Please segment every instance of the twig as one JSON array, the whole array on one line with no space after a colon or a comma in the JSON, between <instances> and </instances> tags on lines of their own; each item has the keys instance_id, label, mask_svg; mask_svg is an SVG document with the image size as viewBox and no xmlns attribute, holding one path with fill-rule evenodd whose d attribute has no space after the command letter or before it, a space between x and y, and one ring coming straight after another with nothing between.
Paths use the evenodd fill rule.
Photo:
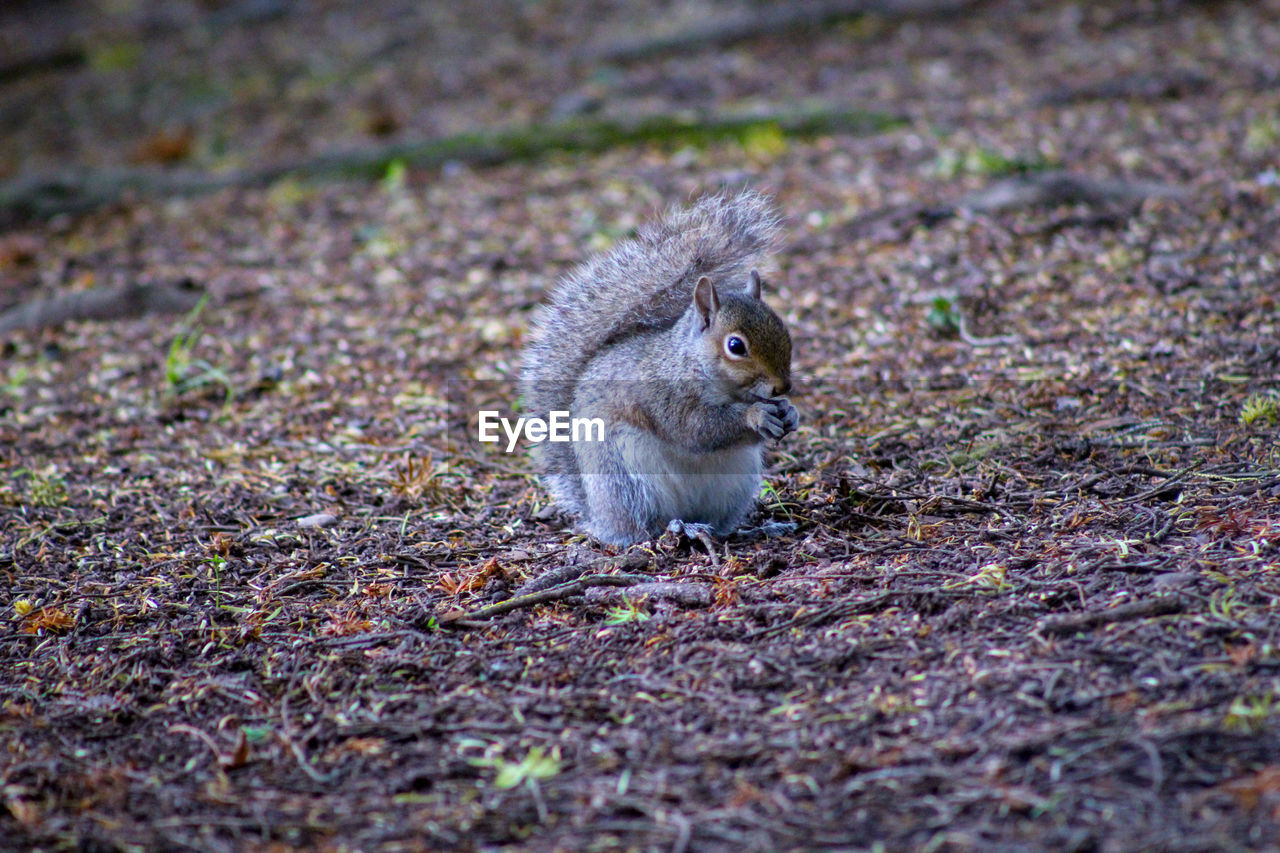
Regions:
<instances>
[{"instance_id":1,"label":"twig","mask_svg":"<svg viewBox=\"0 0 1280 853\"><path fill-rule=\"evenodd\" d=\"M515 590L515 596L528 595L570 582L597 568L607 568L626 571L640 569L649 565L651 558L650 554L642 550L631 550L619 557L600 556L581 563L572 563L549 570L534 577Z\"/></svg>"},{"instance_id":2,"label":"twig","mask_svg":"<svg viewBox=\"0 0 1280 853\"><path fill-rule=\"evenodd\" d=\"M746 637L745 641L762 639L802 625L823 624L837 617L874 611L891 598L901 593L888 591L863 599L852 601L839 601L825 608L796 616L779 624L753 632Z\"/></svg>"},{"instance_id":3,"label":"twig","mask_svg":"<svg viewBox=\"0 0 1280 853\"><path fill-rule=\"evenodd\" d=\"M1189 475L1194 474L1195 470L1201 466L1203 462L1197 462L1167 477L1161 482L1152 487L1137 494L1123 499L1121 503L1137 503L1159 495L1184 480Z\"/></svg>"},{"instance_id":4,"label":"twig","mask_svg":"<svg viewBox=\"0 0 1280 853\"><path fill-rule=\"evenodd\" d=\"M1094 205L1117 203L1137 203L1149 198L1184 198L1187 194L1185 188L1154 182L1094 178L1062 171L1050 171L1022 175L998 181L983 189L966 195L957 203L959 208L981 213L996 213L1032 207L1079 203Z\"/></svg>"},{"instance_id":5,"label":"twig","mask_svg":"<svg viewBox=\"0 0 1280 853\"><path fill-rule=\"evenodd\" d=\"M1047 618L1041 621L1036 630L1040 634L1059 635L1068 635L1087 630L1103 625L1155 616L1166 615L1183 611L1186 607L1186 601L1179 595L1166 595L1158 597L1117 606L1109 609Z\"/></svg>"},{"instance_id":6,"label":"twig","mask_svg":"<svg viewBox=\"0 0 1280 853\"><path fill-rule=\"evenodd\" d=\"M443 626L458 625L462 621L482 620L516 610L531 607L577 595L594 586L630 586L650 581L650 576L631 574L587 575L570 582L551 587L534 593L518 596L483 607L471 612L453 611L439 616L439 624Z\"/></svg>"},{"instance_id":7,"label":"twig","mask_svg":"<svg viewBox=\"0 0 1280 853\"><path fill-rule=\"evenodd\" d=\"M223 759L222 753L216 741L207 733L193 726L186 724L176 724L169 727L169 732L177 734L186 734L195 737L206 745L213 754L216 762L221 766Z\"/></svg>"},{"instance_id":8,"label":"twig","mask_svg":"<svg viewBox=\"0 0 1280 853\"><path fill-rule=\"evenodd\" d=\"M1164 74L1135 74L1077 86L1067 86L1050 90L1036 99L1036 104L1040 106L1061 106L1088 100L1135 99L1152 100L1166 98L1175 98L1198 93L1208 88L1213 81L1206 75L1195 69L1178 69Z\"/></svg>"},{"instance_id":9,"label":"twig","mask_svg":"<svg viewBox=\"0 0 1280 853\"><path fill-rule=\"evenodd\" d=\"M975 5L975 0L805 0L798 2L753 7L740 13L718 17L701 23L687 24L676 31L611 42L587 51L584 59L613 62L630 62L675 53L687 54L692 51L723 47L739 42L786 33L816 29L842 19L872 14L887 18L914 18L955 14Z\"/></svg>"},{"instance_id":10,"label":"twig","mask_svg":"<svg viewBox=\"0 0 1280 853\"><path fill-rule=\"evenodd\" d=\"M605 605L615 605L644 598L672 601L690 607L705 607L710 604L712 596L710 585L703 583L679 583L658 581L635 584L624 589L612 588L594 588L587 591L587 600L589 604Z\"/></svg>"},{"instance_id":11,"label":"twig","mask_svg":"<svg viewBox=\"0 0 1280 853\"><path fill-rule=\"evenodd\" d=\"M318 638L315 643L328 649L347 648L353 648L368 645L380 645L391 641L408 637L422 637L421 632L413 631L392 631L394 632L365 633L342 637L330 638Z\"/></svg>"},{"instance_id":12,"label":"twig","mask_svg":"<svg viewBox=\"0 0 1280 853\"><path fill-rule=\"evenodd\" d=\"M1020 175L995 181L984 188L964 195L953 205L910 204L893 206L861 214L843 225L839 230L843 239L875 238L883 241L902 242L917 227L930 227L947 221L965 211L989 214L1034 207L1081 203L1097 206L1120 204L1136 204L1148 198L1183 198L1188 194L1185 188L1163 183L1094 178L1057 170ZM1017 342L1001 338L987 339L966 337L962 331L962 336L972 347ZM1065 219L1047 226L1051 230L1073 224ZM1121 221L1121 216L1109 211L1103 218L1107 221ZM1093 220L1082 219L1081 225Z\"/></svg>"},{"instance_id":13,"label":"twig","mask_svg":"<svg viewBox=\"0 0 1280 853\"><path fill-rule=\"evenodd\" d=\"M393 161L421 167L436 167L453 162L484 166L531 159L559 150L595 152L632 144L739 138L756 127L767 126L795 136L876 132L905 122L902 116L874 111L827 108L812 110L785 110L772 113L721 112L692 117L681 112L620 120L579 118L521 127L488 130L424 140L369 146L349 151L326 154L308 160L279 163L226 173L168 172L147 168L121 168L98 170L67 170L53 174L24 176L0 184L0 222L10 218L46 218L60 213L83 211L114 203L132 193L158 197L198 195L229 188L264 186L287 176L304 178L380 176Z\"/></svg>"},{"instance_id":14,"label":"twig","mask_svg":"<svg viewBox=\"0 0 1280 853\"><path fill-rule=\"evenodd\" d=\"M9 60L0 65L0 84L6 84L29 75L63 70L82 66L87 61L83 49L67 44L61 44L27 56Z\"/></svg>"},{"instance_id":15,"label":"twig","mask_svg":"<svg viewBox=\"0 0 1280 853\"><path fill-rule=\"evenodd\" d=\"M1021 342L1018 335L1009 335L986 337L975 337L968 332L966 318L961 314L959 318L958 328L959 336L963 342L975 348L983 348L997 346L1010 346Z\"/></svg>"},{"instance_id":16,"label":"twig","mask_svg":"<svg viewBox=\"0 0 1280 853\"><path fill-rule=\"evenodd\" d=\"M192 310L201 299L201 289L188 278L177 282L149 283L132 283L117 287L100 287L68 293L19 305L0 315L0 332L56 326L72 320L114 320L140 316L150 313L180 313Z\"/></svg>"}]
</instances>

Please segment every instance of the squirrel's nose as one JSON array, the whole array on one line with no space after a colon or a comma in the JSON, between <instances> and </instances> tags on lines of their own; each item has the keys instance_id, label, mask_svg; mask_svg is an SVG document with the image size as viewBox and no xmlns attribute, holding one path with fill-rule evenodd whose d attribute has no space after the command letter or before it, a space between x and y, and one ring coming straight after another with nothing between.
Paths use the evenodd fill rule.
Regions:
<instances>
[{"instance_id":1,"label":"squirrel's nose","mask_svg":"<svg viewBox=\"0 0 1280 853\"><path fill-rule=\"evenodd\" d=\"M790 378L784 378L779 381L775 381L773 386L774 396L782 396L788 394L792 388Z\"/></svg>"}]
</instances>

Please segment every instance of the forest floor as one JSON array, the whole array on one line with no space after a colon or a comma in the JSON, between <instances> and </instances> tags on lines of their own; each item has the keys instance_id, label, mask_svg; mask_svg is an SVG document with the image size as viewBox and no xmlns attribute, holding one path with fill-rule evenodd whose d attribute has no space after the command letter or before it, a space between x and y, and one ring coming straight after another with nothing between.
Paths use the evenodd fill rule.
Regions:
<instances>
[{"instance_id":1,"label":"forest floor","mask_svg":"<svg viewBox=\"0 0 1280 853\"><path fill-rule=\"evenodd\" d=\"M98 288L181 285L177 312L8 328L0 349L0 848L106 850L1260 850L1280 845L1280 2L964 2L950 15L843 17L763 35L734 29L733 5L632 3L200 2L59 3L9 3L0 14L0 183L80 169L220 175L277 163L283 176L200 194L139 191L67 212L0 210L0 311ZM578 535L548 505L526 457L479 444L459 422L462 400L511 405L527 321L556 277L672 203L742 185L773 195L789 227L767 297L792 328L801 429L774 452L759 515L798 525L782 539L703 546L666 538L617 555ZM288 163L483 130L676 115L696 129L660 139L519 158L390 159L374 179L288 175ZM793 133L769 115L831 107L880 117L864 126ZM722 115L765 117L725 134L698 134L699 122ZM711 21L729 22L700 42L662 43Z\"/></svg>"}]
</instances>

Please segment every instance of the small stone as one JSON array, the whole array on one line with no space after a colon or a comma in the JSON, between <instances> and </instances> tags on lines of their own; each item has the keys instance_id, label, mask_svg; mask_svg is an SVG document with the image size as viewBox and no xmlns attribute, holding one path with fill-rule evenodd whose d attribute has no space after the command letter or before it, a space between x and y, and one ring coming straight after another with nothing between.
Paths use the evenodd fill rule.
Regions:
<instances>
[{"instance_id":1,"label":"small stone","mask_svg":"<svg viewBox=\"0 0 1280 853\"><path fill-rule=\"evenodd\" d=\"M337 517L329 513L318 513L297 519L296 523L301 528L319 528L331 526L337 522Z\"/></svg>"}]
</instances>

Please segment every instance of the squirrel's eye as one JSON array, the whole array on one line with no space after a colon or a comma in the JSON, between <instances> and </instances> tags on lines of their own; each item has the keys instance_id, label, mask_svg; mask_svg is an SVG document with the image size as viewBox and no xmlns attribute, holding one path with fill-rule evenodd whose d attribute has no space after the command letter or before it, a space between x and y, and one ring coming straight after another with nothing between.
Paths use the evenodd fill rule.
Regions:
<instances>
[{"instance_id":1,"label":"squirrel's eye","mask_svg":"<svg viewBox=\"0 0 1280 853\"><path fill-rule=\"evenodd\" d=\"M747 356L748 352L748 347L745 341L740 337L736 335L730 335L725 338L724 345L725 351L730 357L737 358L743 358Z\"/></svg>"}]
</instances>

